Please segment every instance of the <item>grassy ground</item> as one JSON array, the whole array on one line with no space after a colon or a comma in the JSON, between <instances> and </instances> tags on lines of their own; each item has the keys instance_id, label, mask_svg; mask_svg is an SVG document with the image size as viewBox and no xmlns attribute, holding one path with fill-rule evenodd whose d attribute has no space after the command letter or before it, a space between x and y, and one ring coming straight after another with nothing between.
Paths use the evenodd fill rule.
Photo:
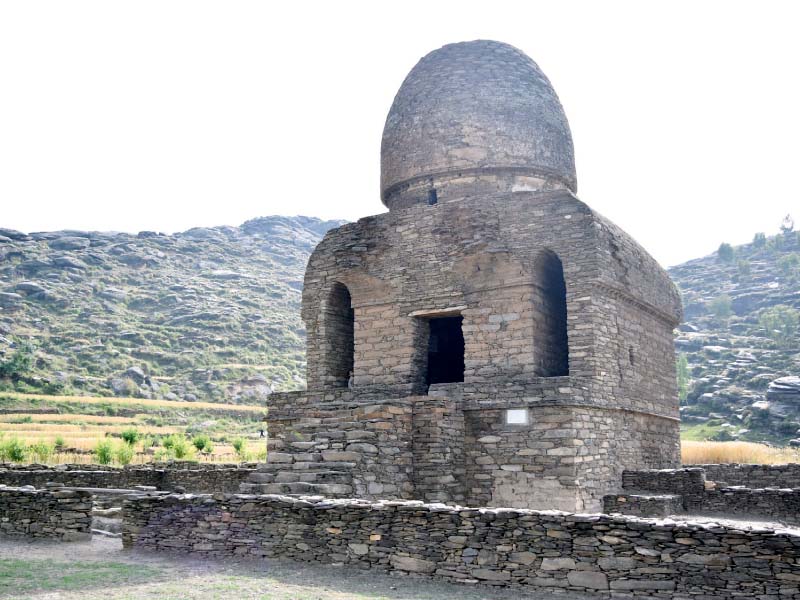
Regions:
<instances>
[{"instance_id":1,"label":"grassy ground","mask_svg":"<svg viewBox=\"0 0 800 600\"><path fill-rule=\"evenodd\" d=\"M589 596L499 589L476 585L468 586L341 567L270 561L212 561L154 553L133 553L122 551L119 540L96 538L90 542L67 544L17 541L10 538L0 538L0 598L32 598L68 600L144 599L181 600L263 599L268 600L510 600L531 599L588 600Z\"/></svg>"}]
</instances>

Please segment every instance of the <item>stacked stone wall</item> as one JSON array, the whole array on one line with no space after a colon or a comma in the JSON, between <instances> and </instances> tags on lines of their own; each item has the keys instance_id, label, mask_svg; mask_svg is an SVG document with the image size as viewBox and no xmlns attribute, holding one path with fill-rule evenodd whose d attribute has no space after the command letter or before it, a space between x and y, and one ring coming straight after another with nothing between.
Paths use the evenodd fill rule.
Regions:
<instances>
[{"instance_id":1,"label":"stacked stone wall","mask_svg":"<svg viewBox=\"0 0 800 600\"><path fill-rule=\"evenodd\" d=\"M268 463L285 465L285 470L297 472L324 469L326 462L352 466L351 473L354 496L362 498L411 498L414 491L412 443L413 397L369 404L349 402L332 402L308 401L304 397L296 406L279 403L271 407L269 425L270 447ZM259 476L264 483L280 480L277 475L273 478L266 474Z\"/></svg>"},{"instance_id":2,"label":"stacked stone wall","mask_svg":"<svg viewBox=\"0 0 800 600\"><path fill-rule=\"evenodd\" d=\"M695 466L704 470L708 480L733 486L744 486L750 488L766 488L770 487L787 488L800 488L800 463L770 465L766 464L704 464Z\"/></svg>"},{"instance_id":3,"label":"stacked stone wall","mask_svg":"<svg viewBox=\"0 0 800 600\"><path fill-rule=\"evenodd\" d=\"M212 557L283 557L305 562L343 563L362 568L428 575L453 581L477 582L498 586L525 586L563 591L590 591L670 598L675 594L700 598L756 597L761 598L800 598L800 535L763 529L738 529L603 515L585 515L505 509L472 509L408 502L370 502L351 500L294 499L280 496L198 496L136 497L126 500L123 510L123 543L126 548L187 552Z\"/></svg>"},{"instance_id":4,"label":"stacked stone wall","mask_svg":"<svg viewBox=\"0 0 800 600\"><path fill-rule=\"evenodd\" d=\"M459 400L446 397L442 398L423 396L413 400L413 437L414 497L429 502L464 503L466 499L465 492L465 425L464 414Z\"/></svg>"},{"instance_id":5,"label":"stacked stone wall","mask_svg":"<svg viewBox=\"0 0 800 600\"><path fill-rule=\"evenodd\" d=\"M705 468L696 466L674 470L637 470L625 471L622 476L622 485L625 493L606 496L604 504L606 512L618 511L630 514L642 514L638 507L649 502L647 497L650 493L673 494L680 499L681 510L696 513L716 514L732 517L744 517L760 520L778 520L795 525L800 524L800 487L790 488L792 474L797 472L798 465L709 465L713 467L722 467L714 471L715 475L756 473L751 480L758 483L769 482L774 486L766 488L721 485L721 482L712 480ZM779 487L776 480L780 472L787 472L786 483ZM657 504L657 500L652 500L651 505Z\"/></svg>"},{"instance_id":6,"label":"stacked stone wall","mask_svg":"<svg viewBox=\"0 0 800 600\"><path fill-rule=\"evenodd\" d=\"M26 486L43 487L48 483L60 483L70 487L105 488L129 489L138 486L152 486L162 490L173 490L180 487L189 492L238 492L240 484L255 470L255 463L249 466L196 463L177 463L157 464L146 466L130 466L122 468L116 468L103 465L60 465L56 467L49 467L42 465L4 465L0 470L0 484L12 486Z\"/></svg>"},{"instance_id":7,"label":"stacked stone wall","mask_svg":"<svg viewBox=\"0 0 800 600\"><path fill-rule=\"evenodd\" d=\"M780 489L776 488L756 489L732 487L709 490L704 494L700 510L704 512L749 517L759 520L777 520L794 525L800 525L800 488L792 489Z\"/></svg>"},{"instance_id":8,"label":"stacked stone wall","mask_svg":"<svg viewBox=\"0 0 800 600\"><path fill-rule=\"evenodd\" d=\"M36 538L53 538L65 541L79 541L89 539L91 535L92 512L92 501L90 492L63 490L45 490L23 489L0 485L0 534Z\"/></svg>"}]
</instances>

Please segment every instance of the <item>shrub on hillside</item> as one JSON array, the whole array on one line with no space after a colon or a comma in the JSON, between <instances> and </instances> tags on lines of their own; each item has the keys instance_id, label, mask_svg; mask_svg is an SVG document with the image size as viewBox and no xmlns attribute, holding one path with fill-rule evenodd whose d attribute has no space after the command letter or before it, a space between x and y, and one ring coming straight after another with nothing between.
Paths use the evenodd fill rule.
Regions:
<instances>
[{"instance_id":1,"label":"shrub on hillside","mask_svg":"<svg viewBox=\"0 0 800 600\"><path fill-rule=\"evenodd\" d=\"M47 443L47 442L41 440L29 446L29 451L35 458L37 462L44 463L48 462L54 453L54 446Z\"/></svg>"},{"instance_id":2,"label":"shrub on hillside","mask_svg":"<svg viewBox=\"0 0 800 600\"><path fill-rule=\"evenodd\" d=\"M18 437L14 436L4 441L0 445L0 459L4 462L8 461L17 462L24 462L27 454L27 450L24 444Z\"/></svg>"},{"instance_id":3,"label":"shrub on hillside","mask_svg":"<svg viewBox=\"0 0 800 600\"><path fill-rule=\"evenodd\" d=\"M788 305L776 305L762 310L759 315L759 324L764 329L767 336L781 346L787 348L797 343L797 337L800 326L800 311Z\"/></svg>"},{"instance_id":4,"label":"shrub on hillside","mask_svg":"<svg viewBox=\"0 0 800 600\"><path fill-rule=\"evenodd\" d=\"M121 436L125 443L131 446L135 445L139 439L140 435L137 429L133 428L129 428L122 431Z\"/></svg>"},{"instance_id":5,"label":"shrub on hillside","mask_svg":"<svg viewBox=\"0 0 800 600\"><path fill-rule=\"evenodd\" d=\"M8 358L0 360L0 378L8 378L14 380L18 379L31 371L34 361L35 348L30 342L18 342L17 347Z\"/></svg>"},{"instance_id":6,"label":"shrub on hillside","mask_svg":"<svg viewBox=\"0 0 800 600\"><path fill-rule=\"evenodd\" d=\"M712 300L708 305L709 312L711 313L717 323L721 325L727 325L728 320L732 314L732 299L726 294L724 294Z\"/></svg>"},{"instance_id":7,"label":"shrub on hillside","mask_svg":"<svg viewBox=\"0 0 800 600\"><path fill-rule=\"evenodd\" d=\"M207 446L211 445L211 440L207 435L203 434L199 434L193 437L192 442L197 451L204 451Z\"/></svg>"},{"instance_id":8,"label":"shrub on hillside","mask_svg":"<svg viewBox=\"0 0 800 600\"><path fill-rule=\"evenodd\" d=\"M735 252L733 248L730 244L726 243L722 243L719 247L717 253L719 260L728 263L732 262L735 257Z\"/></svg>"},{"instance_id":9,"label":"shrub on hillside","mask_svg":"<svg viewBox=\"0 0 800 600\"><path fill-rule=\"evenodd\" d=\"M767 239L765 233L761 232L755 234L752 243L754 247L758 248L762 248L766 245Z\"/></svg>"},{"instance_id":10,"label":"shrub on hillside","mask_svg":"<svg viewBox=\"0 0 800 600\"><path fill-rule=\"evenodd\" d=\"M134 456L134 450L131 444L126 442L119 445L114 452L114 456L117 462L121 465L126 465L130 464Z\"/></svg>"},{"instance_id":11,"label":"shrub on hillside","mask_svg":"<svg viewBox=\"0 0 800 600\"><path fill-rule=\"evenodd\" d=\"M94 451L94 454L99 464L106 465L111 464L113 457L113 448L110 440L106 439L101 439L97 444Z\"/></svg>"}]
</instances>

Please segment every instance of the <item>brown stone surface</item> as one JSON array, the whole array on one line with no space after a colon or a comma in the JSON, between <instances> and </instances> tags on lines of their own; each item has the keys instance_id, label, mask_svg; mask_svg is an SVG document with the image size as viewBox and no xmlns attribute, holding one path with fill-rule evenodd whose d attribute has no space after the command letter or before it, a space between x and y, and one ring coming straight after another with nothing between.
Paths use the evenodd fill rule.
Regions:
<instances>
[{"instance_id":1,"label":"brown stone surface","mask_svg":"<svg viewBox=\"0 0 800 600\"><path fill-rule=\"evenodd\" d=\"M664 271L636 242L577 198L570 132L557 97L539 68L518 50L494 41L450 45L428 55L407 77L387 118L382 151L383 197L391 211L330 230L310 257L304 282L302 315L307 329L307 391L270 396L269 436L285 467L299 470L303 452L320 452L357 465L346 484L369 498L399 497L483 505L581 510L599 508L602 496L617 489L623 469L677 467L679 460L678 412L672 332L682 316L678 293ZM348 437L363 431L376 434L365 446L347 445ZM513 418L508 409L527 409Z\"/></svg>"}]
</instances>

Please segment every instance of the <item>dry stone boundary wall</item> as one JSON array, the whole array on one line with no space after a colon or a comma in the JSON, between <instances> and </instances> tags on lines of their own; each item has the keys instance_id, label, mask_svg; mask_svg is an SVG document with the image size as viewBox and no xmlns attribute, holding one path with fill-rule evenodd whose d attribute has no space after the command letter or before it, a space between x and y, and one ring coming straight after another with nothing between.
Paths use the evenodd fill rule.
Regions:
<instances>
[{"instance_id":1,"label":"dry stone boundary wall","mask_svg":"<svg viewBox=\"0 0 800 600\"><path fill-rule=\"evenodd\" d=\"M90 492L65 490L38 490L14 488L0 485L0 531L3 535L22 536L34 538L53 538L65 541L81 541L91 538L92 500Z\"/></svg>"},{"instance_id":2,"label":"dry stone boundary wall","mask_svg":"<svg viewBox=\"0 0 800 600\"><path fill-rule=\"evenodd\" d=\"M130 489L139 486L153 486L160 490L174 490L179 487L188 492L223 492L234 493L239 491L239 487L255 470L256 464L233 465L194 463L171 463L162 465L146 466L131 466L120 468L98 465L62 465L56 468L39 465L16 466L4 465L0 468L0 484L12 486L23 486L30 485L40 489L51 482L71 487L112 488Z\"/></svg>"},{"instance_id":3,"label":"dry stone boundary wall","mask_svg":"<svg viewBox=\"0 0 800 600\"><path fill-rule=\"evenodd\" d=\"M604 500L604 511L608 513L619 512L644 516L665 516L682 512L712 514L784 521L794 525L800 525L800 482L794 478L800 471L800 465L794 464L780 465L732 465L706 465L674 470L640 470L623 472L623 492L606 496ZM739 485L732 486L729 481L721 481L726 475Z\"/></svg>"},{"instance_id":4,"label":"dry stone boundary wall","mask_svg":"<svg viewBox=\"0 0 800 600\"><path fill-rule=\"evenodd\" d=\"M621 516L571 514L554 511L463 508L409 501L326 500L315 497L220 495L133 496L125 501L123 511L123 543L126 548L193 553L209 557L283 557L305 562L334 563L499 586L518 586L660 597L730 598L735 596L765 598L800 598L800 536L769 530L737 530L714 525L683 524Z\"/></svg>"}]
</instances>

